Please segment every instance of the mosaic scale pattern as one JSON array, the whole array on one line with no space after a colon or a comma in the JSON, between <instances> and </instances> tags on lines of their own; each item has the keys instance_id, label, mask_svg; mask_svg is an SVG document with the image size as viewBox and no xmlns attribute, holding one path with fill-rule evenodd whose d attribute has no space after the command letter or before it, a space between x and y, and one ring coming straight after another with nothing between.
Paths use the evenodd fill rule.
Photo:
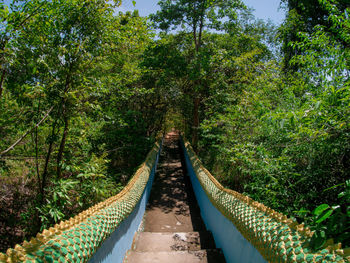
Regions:
<instances>
[{"instance_id":1,"label":"mosaic scale pattern","mask_svg":"<svg viewBox=\"0 0 350 263\"><path fill-rule=\"evenodd\" d=\"M268 262L317 262L321 263L332 262L350 262L350 258L349 251L341 249L341 244L332 244L332 241L327 242L328 246L319 251L314 251L308 246L313 233L310 229L301 225L282 214L255 201L250 198L239 193L225 188L206 170L196 155L188 142L185 142L186 149L199 182L214 206L227 218L231 221L246 239L254 245L254 246Z\"/></svg>"},{"instance_id":2,"label":"mosaic scale pattern","mask_svg":"<svg viewBox=\"0 0 350 263\"><path fill-rule=\"evenodd\" d=\"M160 148L160 142L158 142L150 152L147 157L145 162L141 165L129 183L119 194L104 201L79 214L67 221L62 222L49 229L42 232L28 242L25 241L22 246L16 245L14 249L9 249L6 254L0 254L0 262L79 262L87 262L111 233L117 229L120 224L133 210L139 201L143 193Z\"/></svg>"}]
</instances>

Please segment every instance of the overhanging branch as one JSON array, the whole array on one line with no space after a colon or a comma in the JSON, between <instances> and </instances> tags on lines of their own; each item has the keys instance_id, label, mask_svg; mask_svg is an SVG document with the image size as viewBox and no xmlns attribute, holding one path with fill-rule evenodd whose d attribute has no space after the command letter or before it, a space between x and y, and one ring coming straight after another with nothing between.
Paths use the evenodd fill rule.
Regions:
<instances>
[{"instance_id":1,"label":"overhanging branch","mask_svg":"<svg viewBox=\"0 0 350 263\"><path fill-rule=\"evenodd\" d=\"M22 135L18 140L5 150L0 153L0 157L4 155L15 148L25 137L35 129L40 126L41 123L44 122L54 108L54 106L52 106L47 112L43 118L34 126Z\"/></svg>"}]
</instances>

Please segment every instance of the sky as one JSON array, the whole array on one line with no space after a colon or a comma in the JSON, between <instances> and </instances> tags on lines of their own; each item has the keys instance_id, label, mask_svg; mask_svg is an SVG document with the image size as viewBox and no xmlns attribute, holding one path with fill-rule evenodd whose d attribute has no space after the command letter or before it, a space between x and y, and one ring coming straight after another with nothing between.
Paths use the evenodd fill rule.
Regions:
<instances>
[{"instance_id":1,"label":"sky","mask_svg":"<svg viewBox=\"0 0 350 263\"><path fill-rule=\"evenodd\" d=\"M276 24L280 24L284 18L284 11L279 9L280 4L281 0L242 0L247 6L255 9L254 14L257 18L260 18L265 20L270 19ZM159 0L136 0L136 6L134 7L131 0L122 0L122 6L118 9L123 12L138 9L141 16L146 16L152 13L154 13L159 9L157 4ZM4 0L5 4L9 4L10 0Z\"/></svg>"},{"instance_id":2,"label":"sky","mask_svg":"<svg viewBox=\"0 0 350 263\"><path fill-rule=\"evenodd\" d=\"M264 20L271 19L275 24L279 24L283 21L284 17L284 11L279 9L280 4L281 0L242 0L246 5L255 9L254 14L257 18L264 19ZM159 10L157 4L159 0L136 0L136 6L134 7L131 0L123 0L122 6L119 8L122 12L138 9L141 16L146 16Z\"/></svg>"}]
</instances>

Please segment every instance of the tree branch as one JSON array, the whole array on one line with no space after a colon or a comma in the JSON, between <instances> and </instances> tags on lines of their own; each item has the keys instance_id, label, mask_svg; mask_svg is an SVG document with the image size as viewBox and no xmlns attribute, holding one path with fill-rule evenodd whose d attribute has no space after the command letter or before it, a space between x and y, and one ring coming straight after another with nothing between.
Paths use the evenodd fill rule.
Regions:
<instances>
[{"instance_id":1,"label":"tree branch","mask_svg":"<svg viewBox=\"0 0 350 263\"><path fill-rule=\"evenodd\" d=\"M31 13L21 21L18 25L14 27L14 31L15 31L24 25L25 22L29 19L36 14L37 11L39 11L39 9L47 2L43 1L37 8L36 7L32 13Z\"/></svg>"},{"instance_id":2,"label":"tree branch","mask_svg":"<svg viewBox=\"0 0 350 263\"><path fill-rule=\"evenodd\" d=\"M0 153L0 157L4 155L15 148L28 134L38 127L39 127L42 122L46 120L46 119L49 115L53 109L54 107L53 105L47 112L43 118L33 127L30 129L25 133L13 144L5 150Z\"/></svg>"},{"instance_id":3,"label":"tree branch","mask_svg":"<svg viewBox=\"0 0 350 263\"><path fill-rule=\"evenodd\" d=\"M201 46L202 42L202 33L204 25L205 9L205 1L203 1L201 9L201 14L199 30L198 43L198 50Z\"/></svg>"},{"instance_id":4,"label":"tree branch","mask_svg":"<svg viewBox=\"0 0 350 263\"><path fill-rule=\"evenodd\" d=\"M1 99L3 92L3 85L6 73L6 71L7 70L3 69L1 74L0 81L0 99Z\"/></svg>"}]
</instances>

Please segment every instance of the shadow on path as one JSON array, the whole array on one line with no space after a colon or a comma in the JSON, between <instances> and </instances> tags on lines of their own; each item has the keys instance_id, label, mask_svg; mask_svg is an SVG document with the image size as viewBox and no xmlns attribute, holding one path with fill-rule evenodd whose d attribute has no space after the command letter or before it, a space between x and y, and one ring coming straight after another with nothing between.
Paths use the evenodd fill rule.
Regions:
<instances>
[{"instance_id":1,"label":"shadow on path","mask_svg":"<svg viewBox=\"0 0 350 263\"><path fill-rule=\"evenodd\" d=\"M179 143L179 137L176 133L171 133L166 136L164 142L163 151L161 155L159 164L148 205L147 206L145 226L145 231L181 231L185 232L192 231L205 231L205 225L201 218L199 209L191 184L190 180L185 171Z\"/></svg>"}]
</instances>

